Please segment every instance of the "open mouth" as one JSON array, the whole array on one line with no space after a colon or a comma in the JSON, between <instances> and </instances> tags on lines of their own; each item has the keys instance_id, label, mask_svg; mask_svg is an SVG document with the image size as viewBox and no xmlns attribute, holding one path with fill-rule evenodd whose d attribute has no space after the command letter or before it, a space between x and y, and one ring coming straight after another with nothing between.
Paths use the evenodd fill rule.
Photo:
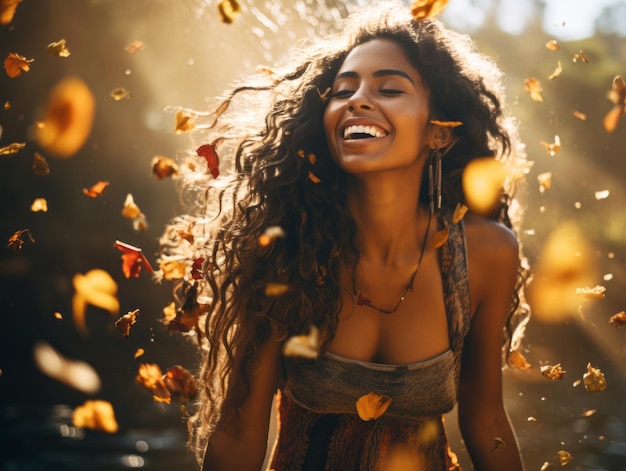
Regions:
<instances>
[{"instance_id":1,"label":"open mouth","mask_svg":"<svg viewBox=\"0 0 626 471\"><path fill-rule=\"evenodd\" d=\"M380 128L372 125L352 125L346 127L343 131L343 138L346 140L352 140L372 138L378 138L386 136L387 132Z\"/></svg>"}]
</instances>

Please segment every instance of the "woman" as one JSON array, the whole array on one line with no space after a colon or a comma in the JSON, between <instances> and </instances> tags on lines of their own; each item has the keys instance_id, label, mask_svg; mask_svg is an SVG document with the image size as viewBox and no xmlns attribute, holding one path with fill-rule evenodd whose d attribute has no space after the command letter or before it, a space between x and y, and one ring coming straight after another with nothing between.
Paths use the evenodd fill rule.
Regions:
<instances>
[{"instance_id":1,"label":"woman","mask_svg":"<svg viewBox=\"0 0 626 471\"><path fill-rule=\"evenodd\" d=\"M221 157L233 155L235 171L208 184L202 213L174 221L169 234L194 233L189 259L196 260L193 285L186 284L186 295L205 316L198 332L207 341L201 374L202 392L198 411L191 421L192 440L202 457L204 470L259 470L264 463L273 398L278 403L279 431L270 468L277 470L458 470L457 460L448 447L442 417L458 403L459 425L475 470L522 470L521 457L502 402L502 356L516 345L524 318L522 290L524 273L508 213L512 181L489 215L468 212L460 221L455 209L466 202L461 183L462 171L472 160L490 155L517 168L524 158L513 121L504 118L499 72L494 64L476 52L467 38L446 30L437 20L414 20L404 5L378 4L346 22L341 35L299 51L300 64L284 72L270 72L238 87L219 103L212 116L211 139ZM313 352L293 353L294 341L314 339L319 336ZM264 99L271 105L263 122L253 113ZM173 237L168 244L188 243Z\"/></svg>"}]
</instances>

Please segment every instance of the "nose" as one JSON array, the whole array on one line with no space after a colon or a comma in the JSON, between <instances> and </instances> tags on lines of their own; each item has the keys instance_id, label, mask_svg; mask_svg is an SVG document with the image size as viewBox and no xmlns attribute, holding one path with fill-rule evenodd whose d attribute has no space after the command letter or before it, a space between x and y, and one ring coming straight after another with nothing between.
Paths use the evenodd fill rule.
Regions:
<instances>
[{"instance_id":1,"label":"nose","mask_svg":"<svg viewBox=\"0 0 626 471\"><path fill-rule=\"evenodd\" d=\"M374 106L366 91L361 86L355 93L351 95L347 103L347 109L352 112L358 109L370 111L374 109Z\"/></svg>"}]
</instances>

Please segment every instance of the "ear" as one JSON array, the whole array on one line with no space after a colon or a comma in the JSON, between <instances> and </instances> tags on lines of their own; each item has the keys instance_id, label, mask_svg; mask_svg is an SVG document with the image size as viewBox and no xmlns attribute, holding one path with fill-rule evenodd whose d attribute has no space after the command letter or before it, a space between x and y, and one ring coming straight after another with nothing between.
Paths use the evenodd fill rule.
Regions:
<instances>
[{"instance_id":1,"label":"ear","mask_svg":"<svg viewBox=\"0 0 626 471\"><path fill-rule=\"evenodd\" d=\"M430 140L429 144L432 149L441 149L445 153L457 142L458 138L453 135L452 128L448 126L444 126L432 123L430 123Z\"/></svg>"}]
</instances>

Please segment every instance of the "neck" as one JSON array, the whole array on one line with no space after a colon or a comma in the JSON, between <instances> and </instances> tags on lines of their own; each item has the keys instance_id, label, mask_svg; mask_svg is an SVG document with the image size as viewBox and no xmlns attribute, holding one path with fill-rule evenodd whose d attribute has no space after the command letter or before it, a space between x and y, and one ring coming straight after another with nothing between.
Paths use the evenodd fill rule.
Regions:
<instances>
[{"instance_id":1,"label":"neck","mask_svg":"<svg viewBox=\"0 0 626 471\"><path fill-rule=\"evenodd\" d=\"M356 178L351 182L348 192L348 205L357 225L357 242L361 260L385 266L392 266L415 262L416 254L419 253L428 218L428 209L419 206L420 180L415 178L388 178L378 173L370 176Z\"/></svg>"}]
</instances>

